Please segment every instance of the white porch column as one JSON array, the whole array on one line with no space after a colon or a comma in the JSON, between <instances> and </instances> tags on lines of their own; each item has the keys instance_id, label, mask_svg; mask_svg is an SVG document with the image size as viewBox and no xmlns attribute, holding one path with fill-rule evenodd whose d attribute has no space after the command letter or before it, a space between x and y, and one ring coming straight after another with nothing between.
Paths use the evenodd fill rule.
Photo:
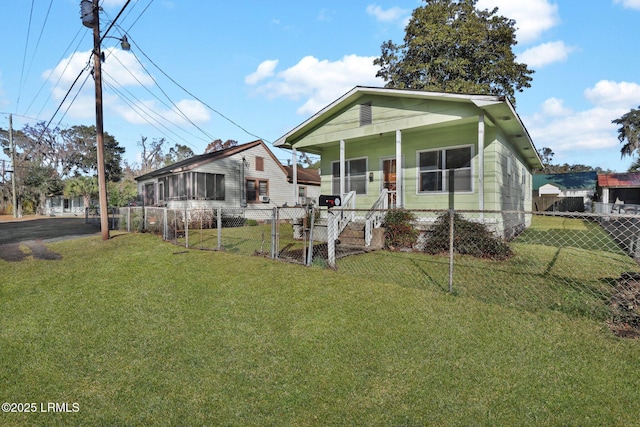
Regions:
<instances>
[{"instance_id":1,"label":"white porch column","mask_svg":"<svg viewBox=\"0 0 640 427\"><path fill-rule=\"evenodd\" d=\"M610 203L609 198L609 188L603 188L603 191L602 196L603 194L602 201L604 203Z\"/></svg>"},{"instance_id":2,"label":"white porch column","mask_svg":"<svg viewBox=\"0 0 640 427\"><path fill-rule=\"evenodd\" d=\"M298 205L298 196L297 173L297 152L295 148L296 147L292 147L292 164L293 178L292 176L293 184L293 201L294 205Z\"/></svg>"},{"instance_id":3,"label":"white porch column","mask_svg":"<svg viewBox=\"0 0 640 427\"><path fill-rule=\"evenodd\" d=\"M345 157L345 141L340 139L340 151L339 155L340 167L340 197L343 198L345 194Z\"/></svg>"},{"instance_id":4,"label":"white porch column","mask_svg":"<svg viewBox=\"0 0 640 427\"><path fill-rule=\"evenodd\" d=\"M401 130L396 130L396 207L400 208L404 208L404 177L402 161L402 141Z\"/></svg>"},{"instance_id":5,"label":"white porch column","mask_svg":"<svg viewBox=\"0 0 640 427\"><path fill-rule=\"evenodd\" d=\"M485 130L484 114L480 112L478 119L478 187L479 209L481 212L484 211L485 206L484 205L484 152Z\"/></svg>"}]
</instances>

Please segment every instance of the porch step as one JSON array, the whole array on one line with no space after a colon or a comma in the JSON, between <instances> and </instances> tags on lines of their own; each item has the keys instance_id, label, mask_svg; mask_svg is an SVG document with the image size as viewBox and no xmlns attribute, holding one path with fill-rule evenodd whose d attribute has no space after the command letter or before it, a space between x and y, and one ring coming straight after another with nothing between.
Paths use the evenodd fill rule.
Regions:
<instances>
[{"instance_id":1,"label":"porch step","mask_svg":"<svg viewBox=\"0 0 640 427\"><path fill-rule=\"evenodd\" d=\"M344 246L355 247L365 247L365 242L364 225L356 223L349 223L347 226L339 236L340 244Z\"/></svg>"}]
</instances>

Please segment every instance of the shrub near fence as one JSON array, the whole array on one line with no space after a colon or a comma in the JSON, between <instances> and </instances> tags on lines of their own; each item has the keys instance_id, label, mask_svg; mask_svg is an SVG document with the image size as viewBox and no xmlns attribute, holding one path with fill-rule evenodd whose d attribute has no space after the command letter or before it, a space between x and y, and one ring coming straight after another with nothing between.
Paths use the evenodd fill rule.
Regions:
<instances>
[{"instance_id":1,"label":"shrub near fence","mask_svg":"<svg viewBox=\"0 0 640 427\"><path fill-rule=\"evenodd\" d=\"M361 277L411 288L434 288L480 299L484 301L534 311L551 309L574 315L605 319L610 316L610 305L617 284L625 272L639 273L640 218L628 215L569 213L456 211L451 224L449 211L412 211L400 216L393 212L396 222L385 231L385 241L394 243L381 250L338 244L336 250L335 274ZM303 208L212 210L175 210L163 208L123 208L116 215L120 230L155 232L172 243L192 248L224 251L247 256L262 256L309 265L328 266L327 243L321 236L327 236L327 210L316 216ZM355 211L340 215L352 217L352 223L363 224L368 216L366 211ZM497 229L502 230L501 236L511 236L508 242L491 233ZM452 232L447 236L437 236L442 230ZM452 251L447 241L454 242Z\"/></svg>"}]
</instances>

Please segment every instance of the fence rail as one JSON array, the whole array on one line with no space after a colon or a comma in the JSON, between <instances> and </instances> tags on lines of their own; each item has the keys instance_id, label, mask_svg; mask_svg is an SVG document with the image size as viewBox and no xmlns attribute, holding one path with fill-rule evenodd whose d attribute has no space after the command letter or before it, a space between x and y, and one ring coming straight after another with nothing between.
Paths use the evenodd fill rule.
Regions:
<instances>
[{"instance_id":1,"label":"fence rail","mask_svg":"<svg viewBox=\"0 0 640 427\"><path fill-rule=\"evenodd\" d=\"M603 213L599 214L550 212L430 210L408 211L391 209L375 214L382 219L370 235L372 224L370 211L343 208L335 213L314 208L230 209L199 209L135 208L119 208L109 219L115 229L156 233L169 242L191 248L215 250L250 256L258 256L334 269L336 274L373 280L411 288L438 289L512 307L534 311L551 309L574 315L616 320L620 328L640 327L640 215ZM637 285L629 285L631 278L637 278ZM344 218L350 219L345 227Z\"/></svg>"}]
</instances>

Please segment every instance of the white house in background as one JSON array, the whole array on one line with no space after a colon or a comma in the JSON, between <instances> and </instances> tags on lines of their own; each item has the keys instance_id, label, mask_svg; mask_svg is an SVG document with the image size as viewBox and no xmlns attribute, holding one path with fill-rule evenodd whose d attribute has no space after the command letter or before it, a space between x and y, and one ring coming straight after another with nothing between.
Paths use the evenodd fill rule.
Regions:
<instances>
[{"instance_id":1,"label":"white house in background","mask_svg":"<svg viewBox=\"0 0 640 427\"><path fill-rule=\"evenodd\" d=\"M293 177L260 139L252 142L218 151L195 156L137 177L138 191L145 206L165 206L171 208L264 208L287 205L294 206L310 199L316 202L320 186L319 174L314 180L313 173L297 171L300 176L305 178L294 183Z\"/></svg>"},{"instance_id":2,"label":"white house in background","mask_svg":"<svg viewBox=\"0 0 640 427\"><path fill-rule=\"evenodd\" d=\"M576 173L544 174L533 175L533 188L534 206L536 210L585 211L590 212L593 200L596 194L597 180L597 172L578 172Z\"/></svg>"},{"instance_id":3,"label":"white house in background","mask_svg":"<svg viewBox=\"0 0 640 427\"><path fill-rule=\"evenodd\" d=\"M43 214L49 216L85 216L85 211L84 200L81 196L68 198L61 195L55 195L45 197L45 202L43 210ZM90 204L94 206L98 204L97 200L93 199Z\"/></svg>"}]
</instances>

